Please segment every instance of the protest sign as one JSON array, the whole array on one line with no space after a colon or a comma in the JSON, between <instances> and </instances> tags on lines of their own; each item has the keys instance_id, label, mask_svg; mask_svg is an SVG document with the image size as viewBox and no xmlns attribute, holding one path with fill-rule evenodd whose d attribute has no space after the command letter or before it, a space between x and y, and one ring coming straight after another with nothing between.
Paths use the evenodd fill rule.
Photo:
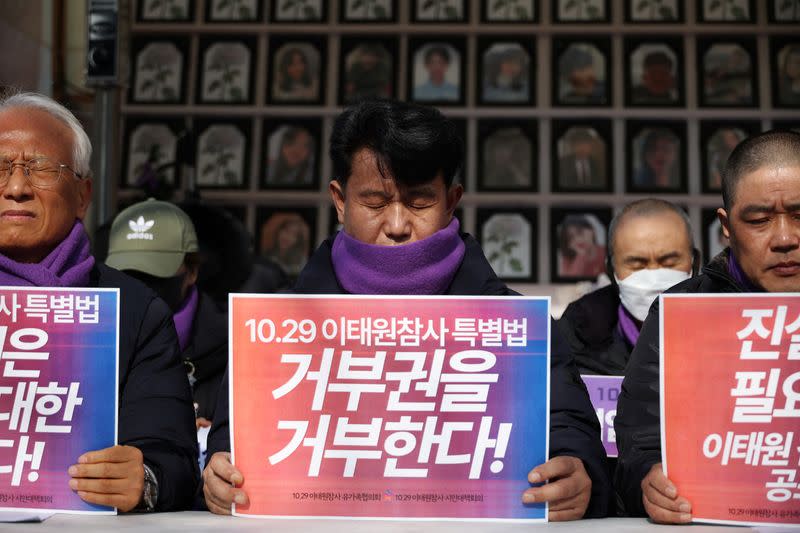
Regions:
<instances>
[{"instance_id":1,"label":"protest sign","mask_svg":"<svg viewBox=\"0 0 800 533\"><path fill-rule=\"evenodd\" d=\"M623 376L587 375L581 375L582 379L587 387L590 399L599 421L601 430L601 437L607 456L613 458L618 457L618 452L614 427L614 420L617 408L617 402L621 389Z\"/></svg>"}]
</instances>

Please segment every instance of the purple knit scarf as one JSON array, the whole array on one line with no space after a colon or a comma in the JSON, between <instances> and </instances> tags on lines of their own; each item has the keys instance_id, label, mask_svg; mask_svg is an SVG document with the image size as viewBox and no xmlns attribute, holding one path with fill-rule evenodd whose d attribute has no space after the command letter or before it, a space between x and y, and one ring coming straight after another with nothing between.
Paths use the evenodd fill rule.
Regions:
<instances>
[{"instance_id":1,"label":"purple knit scarf","mask_svg":"<svg viewBox=\"0 0 800 533\"><path fill-rule=\"evenodd\" d=\"M12 260L4 255L0 254L0 286L68 287L84 287L88 285L90 274L95 262L94 258L90 252L90 242L81 220L77 219L68 236L61 242L39 263L20 263Z\"/></svg>"},{"instance_id":2,"label":"purple knit scarf","mask_svg":"<svg viewBox=\"0 0 800 533\"><path fill-rule=\"evenodd\" d=\"M631 346L635 346L636 343L640 334L640 329L632 315L625 309L623 305L619 305L618 310L618 326L623 336Z\"/></svg>"},{"instance_id":3,"label":"purple knit scarf","mask_svg":"<svg viewBox=\"0 0 800 533\"><path fill-rule=\"evenodd\" d=\"M408 244L396 246L375 245L364 243L340 231L334 241L331 255L334 272L340 284L350 294L412 295L432 295L444 293L451 283L465 255L465 245L459 234L459 221L454 218L447 227L425 239Z\"/></svg>"},{"instance_id":4,"label":"purple knit scarf","mask_svg":"<svg viewBox=\"0 0 800 533\"><path fill-rule=\"evenodd\" d=\"M188 345L191 336L193 323L198 303L198 290L196 285L192 285L189 293L179 309L174 313L173 318L174 324L178 335L179 345L182 353Z\"/></svg>"},{"instance_id":5,"label":"purple knit scarf","mask_svg":"<svg viewBox=\"0 0 800 533\"><path fill-rule=\"evenodd\" d=\"M763 290L758 288L749 280L731 251L729 251L728 258L727 269L732 278L747 292L764 292Z\"/></svg>"}]
</instances>

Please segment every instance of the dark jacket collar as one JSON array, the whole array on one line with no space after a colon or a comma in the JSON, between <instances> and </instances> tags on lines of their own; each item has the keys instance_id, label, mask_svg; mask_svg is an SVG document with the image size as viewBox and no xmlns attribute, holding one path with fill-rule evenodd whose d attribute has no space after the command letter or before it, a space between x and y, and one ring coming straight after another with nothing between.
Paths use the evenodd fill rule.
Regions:
<instances>
[{"instance_id":1,"label":"dark jacket collar","mask_svg":"<svg viewBox=\"0 0 800 533\"><path fill-rule=\"evenodd\" d=\"M730 248L726 248L711 260L703 269L703 274L709 277L715 284L720 286L725 289L725 292L748 292L746 288L741 286L733 277L728 270L728 263L731 252Z\"/></svg>"}]
</instances>

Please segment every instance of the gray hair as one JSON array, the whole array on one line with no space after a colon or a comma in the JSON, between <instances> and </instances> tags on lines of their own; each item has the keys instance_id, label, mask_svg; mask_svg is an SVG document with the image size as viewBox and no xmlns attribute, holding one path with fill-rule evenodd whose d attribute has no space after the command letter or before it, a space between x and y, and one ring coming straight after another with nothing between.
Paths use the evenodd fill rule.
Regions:
<instances>
[{"instance_id":1,"label":"gray hair","mask_svg":"<svg viewBox=\"0 0 800 533\"><path fill-rule=\"evenodd\" d=\"M668 201L655 198L645 198L647 199L638 200L626 205L621 212L614 217L609 226L607 252L609 261L613 262L613 253L618 226L627 218L637 216L644 217L657 215L671 212L676 214L682 219L689 242L692 250L695 248L693 235L690 220L686 212L678 206Z\"/></svg>"},{"instance_id":2,"label":"gray hair","mask_svg":"<svg viewBox=\"0 0 800 533\"><path fill-rule=\"evenodd\" d=\"M91 141L81 124L71 111L51 98L42 94L30 92L18 92L0 96L0 113L15 108L31 108L40 110L49 114L68 126L74 133L72 150L73 154L72 168L78 173L85 177L89 174L92 150Z\"/></svg>"}]
</instances>

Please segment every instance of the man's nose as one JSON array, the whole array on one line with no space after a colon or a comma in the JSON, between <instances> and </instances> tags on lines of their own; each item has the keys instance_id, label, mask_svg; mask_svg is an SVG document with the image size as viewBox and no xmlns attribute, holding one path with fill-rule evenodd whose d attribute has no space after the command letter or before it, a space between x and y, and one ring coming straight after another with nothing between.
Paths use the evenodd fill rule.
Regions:
<instances>
[{"instance_id":1,"label":"man's nose","mask_svg":"<svg viewBox=\"0 0 800 533\"><path fill-rule=\"evenodd\" d=\"M399 244L407 242L412 236L410 214L406 206L399 202L393 202L386 211L386 218L384 222L384 233L389 239Z\"/></svg>"}]
</instances>

